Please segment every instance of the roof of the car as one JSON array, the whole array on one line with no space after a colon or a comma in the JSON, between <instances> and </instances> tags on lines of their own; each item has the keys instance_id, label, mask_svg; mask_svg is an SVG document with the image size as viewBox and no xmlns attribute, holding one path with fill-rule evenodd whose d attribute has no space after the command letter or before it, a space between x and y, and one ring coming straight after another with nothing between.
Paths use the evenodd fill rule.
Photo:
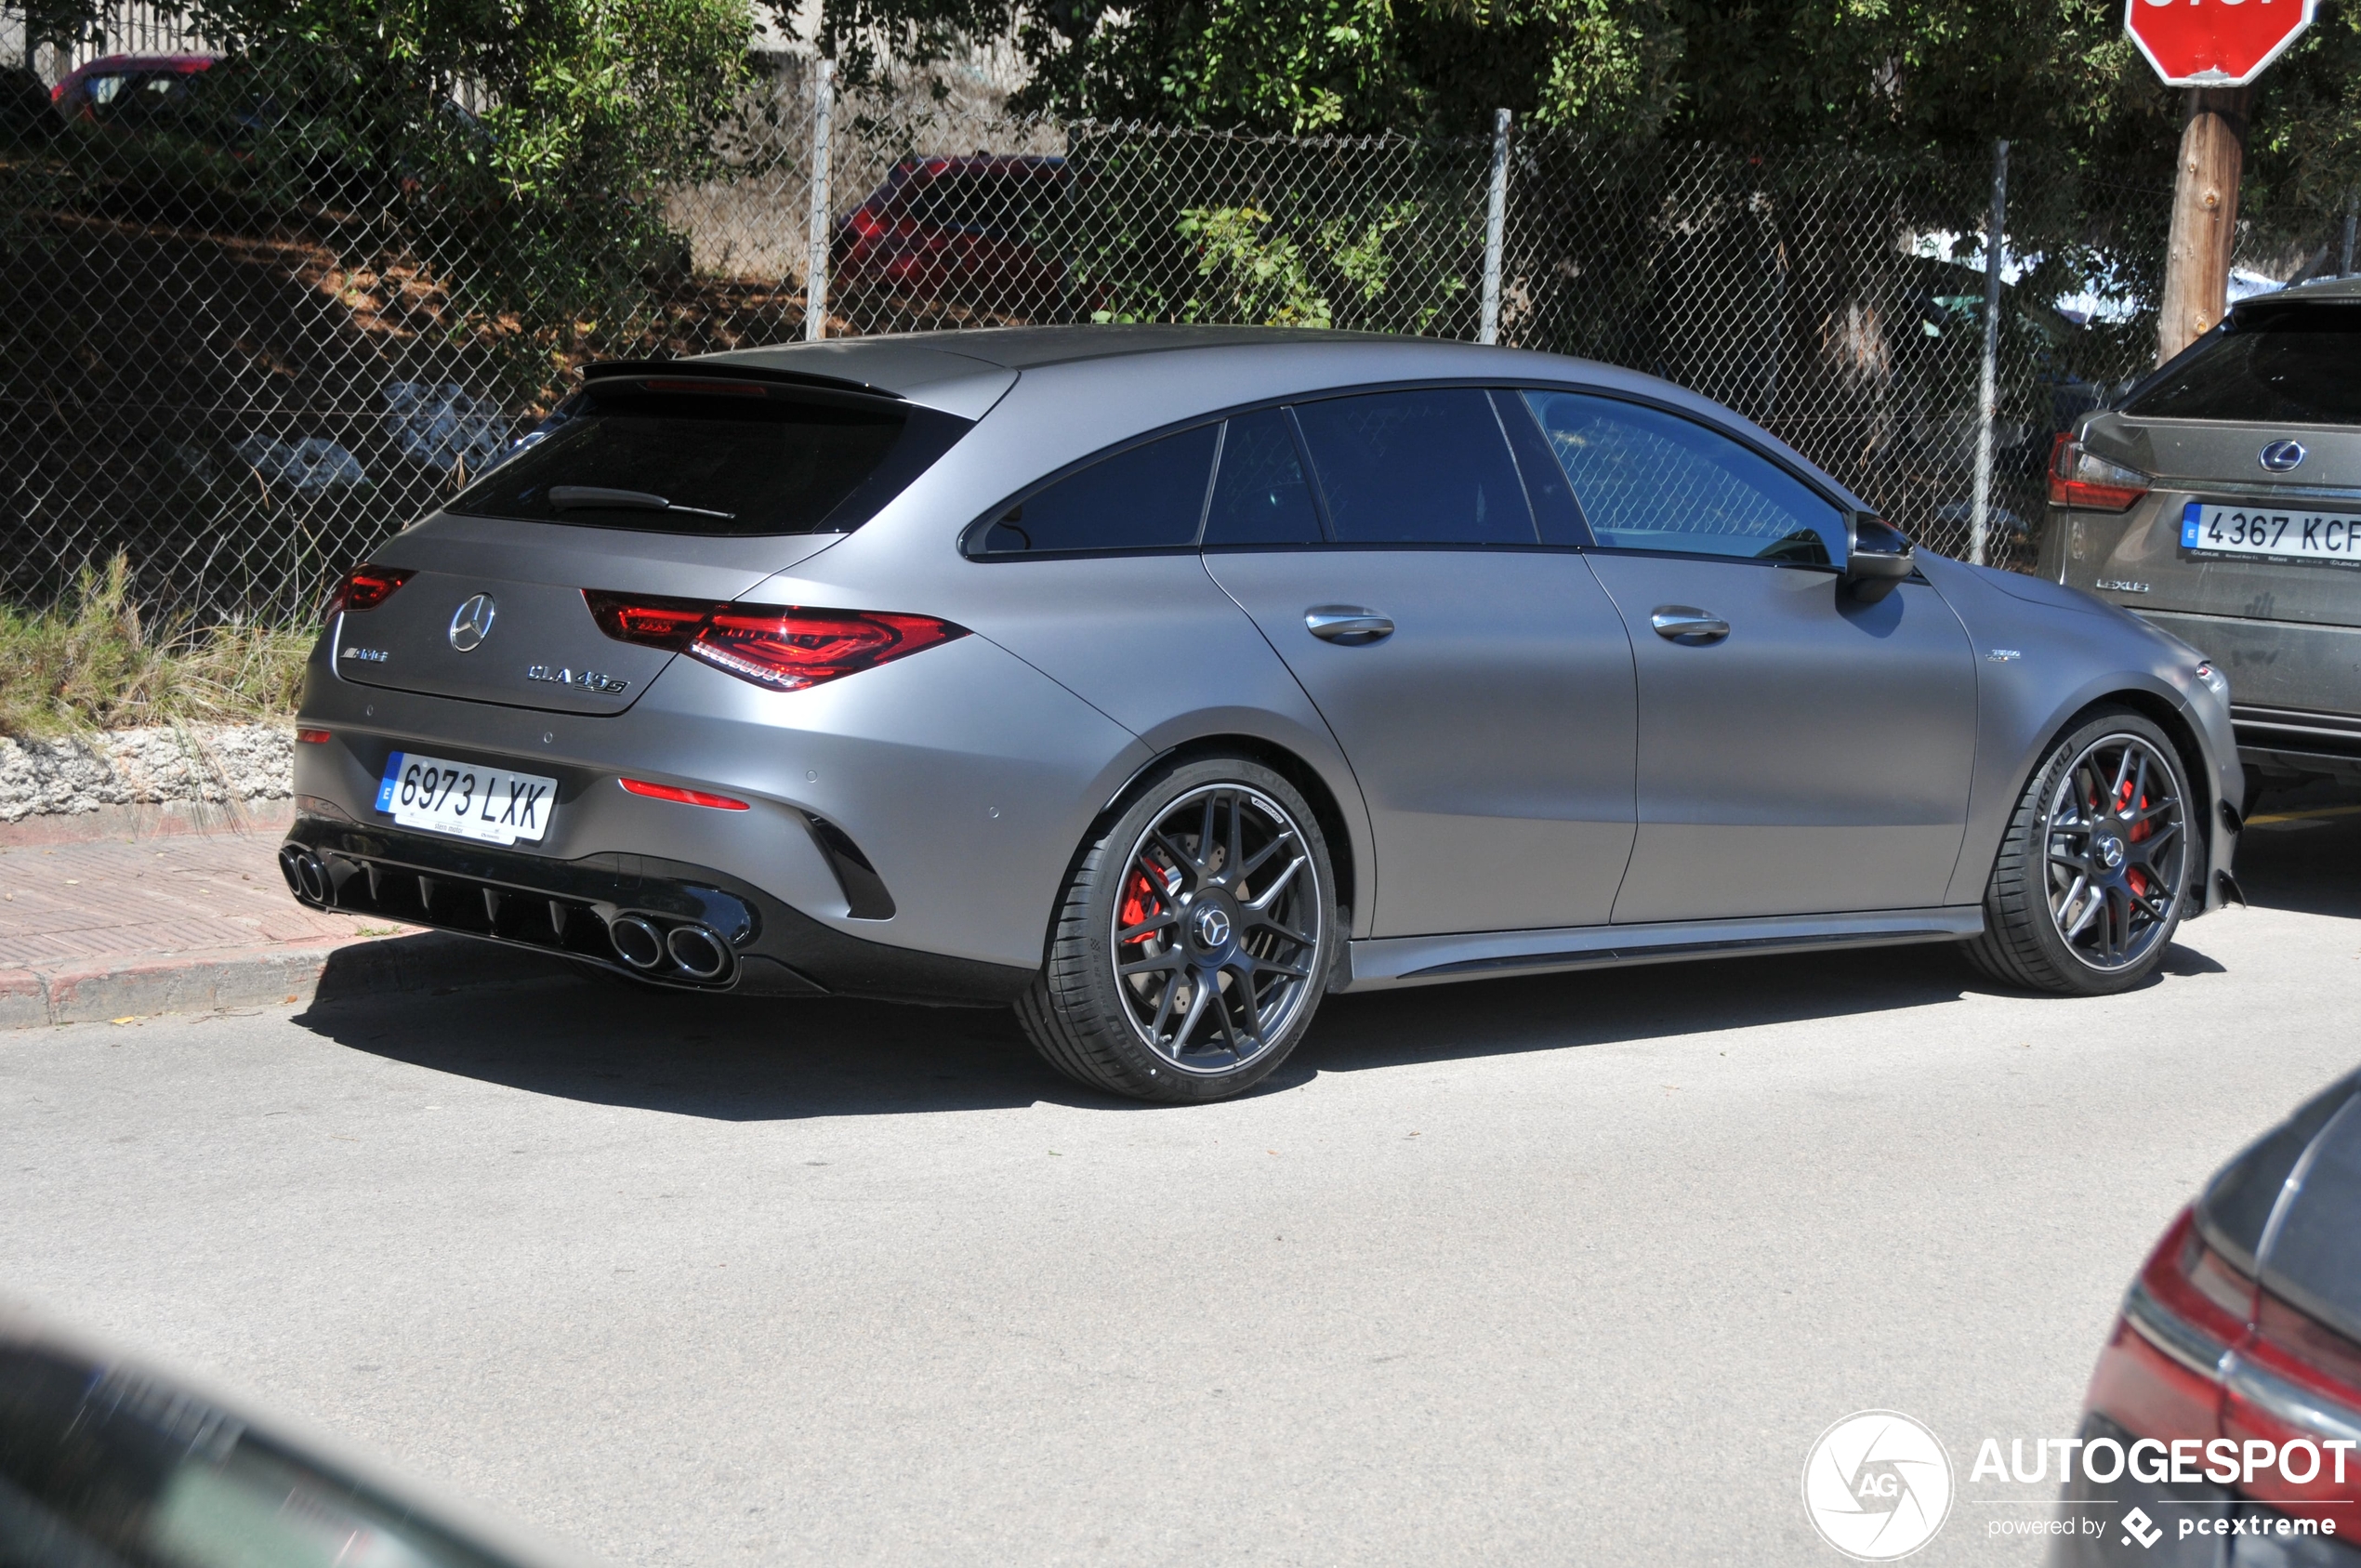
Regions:
<instances>
[{"instance_id":1,"label":"roof of the car","mask_svg":"<svg viewBox=\"0 0 2361 1568\"><path fill-rule=\"evenodd\" d=\"M917 364L914 355L949 355L1013 371L1129 357L1213 349L1285 351L1305 348L1355 350L1370 358L1399 358L1405 362L1464 359L1476 346L1451 340L1352 332L1225 325L1160 324L1095 324L977 329L847 338L722 353L707 358L791 372L804 371L866 382L885 389L901 390L895 373ZM1582 362L1560 361L1569 368Z\"/></svg>"},{"instance_id":2,"label":"roof of the car","mask_svg":"<svg viewBox=\"0 0 2361 1568\"><path fill-rule=\"evenodd\" d=\"M131 70L169 70L183 72L207 69L223 58L212 53L143 54L125 53L104 56L87 62L70 74L69 80Z\"/></svg>"},{"instance_id":3,"label":"roof of the car","mask_svg":"<svg viewBox=\"0 0 2361 1568\"><path fill-rule=\"evenodd\" d=\"M2264 294L2252 296L2239 302L2238 308L2252 307L2267 307L2302 300L2361 301L2361 273L2313 280Z\"/></svg>"},{"instance_id":4,"label":"roof of the car","mask_svg":"<svg viewBox=\"0 0 2361 1568\"><path fill-rule=\"evenodd\" d=\"M1130 382L1141 362L1167 356L1190 362L1174 379L1204 387L1210 380L1239 389L1238 403L1322 388L1439 381L1580 386L1642 398L1738 425L1800 464L1806 461L1786 445L1725 407L1655 376L1613 365L1553 354L1447 339L1322 330L1220 325L1137 323L1011 327L842 338L724 352L697 358L869 388L977 419L1025 372L1050 373L1071 395L1088 397L1115 388L1100 376L1116 374Z\"/></svg>"}]
</instances>

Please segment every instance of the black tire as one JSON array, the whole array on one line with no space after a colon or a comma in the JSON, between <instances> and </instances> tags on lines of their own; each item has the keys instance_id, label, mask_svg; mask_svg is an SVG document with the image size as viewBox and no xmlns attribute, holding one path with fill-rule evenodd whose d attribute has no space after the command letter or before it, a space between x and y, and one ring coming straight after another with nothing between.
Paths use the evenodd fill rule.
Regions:
<instances>
[{"instance_id":1,"label":"black tire","mask_svg":"<svg viewBox=\"0 0 2361 1568\"><path fill-rule=\"evenodd\" d=\"M2192 895L2192 867L2203 864L2196 837L2201 826L2178 749L2158 726L2134 710L2110 705L2092 710L2051 746L2031 776L2009 821L1984 899L1985 932L1961 945L1973 967L2002 984L2061 995L2110 995L2143 984L2162 959Z\"/></svg>"},{"instance_id":2,"label":"black tire","mask_svg":"<svg viewBox=\"0 0 2361 1568\"><path fill-rule=\"evenodd\" d=\"M1240 1093L1267 1077L1300 1041L1315 1012L1339 944L1332 863L1313 813L1298 790L1277 772L1243 758L1183 761L1153 777L1084 850L1056 912L1043 973L1015 1006L1020 1021L1040 1054L1062 1074L1087 1087L1142 1100L1180 1103L1214 1100Z\"/></svg>"}]
</instances>

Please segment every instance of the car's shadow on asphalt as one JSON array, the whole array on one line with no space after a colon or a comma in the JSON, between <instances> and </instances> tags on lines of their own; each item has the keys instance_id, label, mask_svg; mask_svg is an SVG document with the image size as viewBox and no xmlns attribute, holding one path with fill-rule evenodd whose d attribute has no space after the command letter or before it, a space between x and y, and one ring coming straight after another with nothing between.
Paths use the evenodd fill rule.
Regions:
<instances>
[{"instance_id":1,"label":"car's shadow on asphalt","mask_svg":"<svg viewBox=\"0 0 2361 1568\"><path fill-rule=\"evenodd\" d=\"M336 1044L434 1071L579 1100L739 1122L1026 1106L1041 1101L1133 1112L1154 1110L1076 1088L1037 1061L1008 1010L929 1008L847 1000L803 1001L667 995L566 976L437 995L429 990L317 1000L297 1021ZM1280 1090L1335 1074L1886 1012L1904 1029L1910 1011L1992 989L1947 946L1914 946L1698 962L1328 997L1309 1037L1267 1086ZM2248 834L2239 870L2256 906L2361 918L2361 813L2261 824ZM2151 985L2222 971L2220 964L2191 946L2175 945Z\"/></svg>"},{"instance_id":2,"label":"car's shadow on asphalt","mask_svg":"<svg viewBox=\"0 0 2361 1568\"><path fill-rule=\"evenodd\" d=\"M1058 1104L1136 1112L1155 1110L1077 1088L1037 1060L1008 1010L929 1008L848 1000L810 1001L650 995L593 979L561 976L509 986L321 1000L297 1021L341 1046L447 1074L574 1100L738 1122ZM1874 1012L1895 1013L1952 1001L1982 984L1948 948L1899 947L1554 975L1327 998L1308 1038L1267 1085L1281 1091L1326 1074L1581 1047ZM2210 961L2176 947L2174 972Z\"/></svg>"}]
</instances>

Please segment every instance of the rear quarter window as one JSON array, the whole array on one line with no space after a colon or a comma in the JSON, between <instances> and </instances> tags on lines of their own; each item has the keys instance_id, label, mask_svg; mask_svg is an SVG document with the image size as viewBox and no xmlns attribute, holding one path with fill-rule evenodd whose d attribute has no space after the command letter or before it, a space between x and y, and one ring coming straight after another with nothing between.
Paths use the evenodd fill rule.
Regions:
<instances>
[{"instance_id":1,"label":"rear quarter window","mask_svg":"<svg viewBox=\"0 0 2361 1568\"><path fill-rule=\"evenodd\" d=\"M2361 417L2361 303L2293 305L2234 316L2228 328L2166 369L2124 404L2130 415L2263 424L2357 425Z\"/></svg>"},{"instance_id":2,"label":"rear quarter window","mask_svg":"<svg viewBox=\"0 0 2361 1568\"><path fill-rule=\"evenodd\" d=\"M1208 426L1152 441L1098 459L1036 491L1003 511L969 543L969 554L983 559L1062 552L1097 552L1193 547L1197 543L1220 426Z\"/></svg>"}]
</instances>

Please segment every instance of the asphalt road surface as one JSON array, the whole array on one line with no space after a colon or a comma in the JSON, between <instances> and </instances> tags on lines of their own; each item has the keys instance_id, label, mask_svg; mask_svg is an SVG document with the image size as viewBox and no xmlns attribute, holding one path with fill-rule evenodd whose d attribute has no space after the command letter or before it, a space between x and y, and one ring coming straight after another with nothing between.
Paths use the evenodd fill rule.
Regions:
<instances>
[{"instance_id":1,"label":"asphalt road surface","mask_svg":"<svg viewBox=\"0 0 2361 1568\"><path fill-rule=\"evenodd\" d=\"M1145 1110L1082 1095L1038 1067L1004 1015L865 1006L667 1002L587 982L0 1035L0 1289L65 1322L293 1412L433 1482L625 1563L1828 1562L1799 1500L1801 1463L1816 1433L1858 1408L1897 1408L1931 1425L1953 1455L1959 1501L1921 1563L2031 1562L2039 1547L1995 1529L2043 1516L2054 1486L1970 1479L1980 1440L2070 1435L2092 1358L2144 1249L2214 1165L2361 1056L2361 814L2258 828L2241 867L2257 905L2191 925L2158 980L2129 997L2077 1004L1995 993L1938 949L1739 961L1336 998L1273 1087L1238 1103Z\"/></svg>"}]
</instances>

